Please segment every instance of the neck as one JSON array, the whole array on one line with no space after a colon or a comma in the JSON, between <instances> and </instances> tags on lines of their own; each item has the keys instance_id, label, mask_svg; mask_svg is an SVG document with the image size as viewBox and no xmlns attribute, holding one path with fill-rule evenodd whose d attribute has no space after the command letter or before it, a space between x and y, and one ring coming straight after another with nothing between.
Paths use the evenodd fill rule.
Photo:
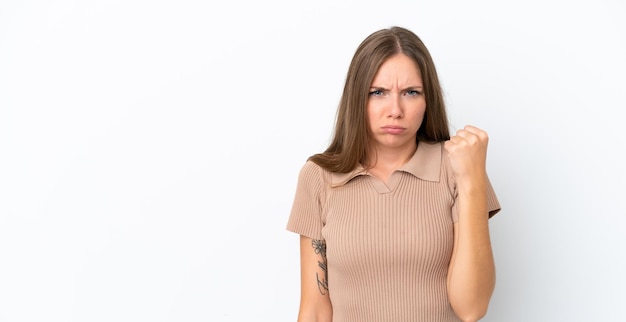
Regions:
<instances>
[{"instance_id":1,"label":"neck","mask_svg":"<svg viewBox=\"0 0 626 322\"><path fill-rule=\"evenodd\" d=\"M405 146L392 148L376 146L371 149L370 153L370 157L367 163L367 167L394 171L407 163L414 154L418 145L416 143Z\"/></svg>"},{"instance_id":2,"label":"neck","mask_svg":"<svg viewBox=\"0 0 626 322\"><path fill-rule=\"evenodd\" d=\"M368 172L372 175L383 181L386 184L388 184L392 173L408 162L415 152L417 147L416 143L405 147L387 148L374 147L371 151L371 156L367 163Z\"/></svg>"}]
</instances>

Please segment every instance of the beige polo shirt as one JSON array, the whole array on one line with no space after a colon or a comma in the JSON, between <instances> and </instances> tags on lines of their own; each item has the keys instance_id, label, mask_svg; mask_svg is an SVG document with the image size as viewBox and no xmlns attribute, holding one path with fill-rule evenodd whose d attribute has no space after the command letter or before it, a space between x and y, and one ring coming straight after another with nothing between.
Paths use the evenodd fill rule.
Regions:
<instances>
[{"instance_id":1,"label":"beige polo shirt","mask_svg":"<svg viewBox=\"0 0 626 322\"><path fill-rule=\"evenodd\" d=\"M432 144L420 142L414 155L403 167L393 173L387 185L360 167L347 174L332 173L309 161L304 164L299 174L295 197L287 226L287 230L315 239L325 239L327 248L329 294L332 302L334 322L459 321L452 310L447 296L446 281L448 267L453 247L453 223L458 220L455 203L457 195L455 183L443 143ZM488 192L489 217L501 210L491 183Z\"/></svg>"}]
</instances>

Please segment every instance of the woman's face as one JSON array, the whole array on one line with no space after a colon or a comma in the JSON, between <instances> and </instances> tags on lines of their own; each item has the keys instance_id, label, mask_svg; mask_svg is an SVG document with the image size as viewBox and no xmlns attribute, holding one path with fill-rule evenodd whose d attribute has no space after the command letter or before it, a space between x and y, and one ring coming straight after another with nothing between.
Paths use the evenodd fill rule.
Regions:
<instances>
[{"instance_id":1,"label":"woman's face","mask_svg":"<svg viewBox=\"0 0 626 322\"><path fill-rule=\"evenodd\" d=\"M413 60L402 53L389 58L381 65L372 82L368 96L367 109L370 129L373 136L372 147L377 150L392 149L414 148L416 144L416 134L423 120L426 107L426 102L423 93L423 85L421 75L418 67Z\"/></svg>"}]
</instances>

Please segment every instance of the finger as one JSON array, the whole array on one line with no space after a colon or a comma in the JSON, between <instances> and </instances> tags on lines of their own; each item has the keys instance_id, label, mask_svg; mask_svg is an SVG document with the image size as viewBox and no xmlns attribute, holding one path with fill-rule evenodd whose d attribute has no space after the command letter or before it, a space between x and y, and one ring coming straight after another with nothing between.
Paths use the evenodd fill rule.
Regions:
<instances>
[{"instance_id":1,"label":"finger","mask_svg":"<svg viewBox=\"0 0 626 322\"><path fill-rule=\"evenodd\" d=\"M461 137L463 136L456 135L454 136L452 136L447 142L452 145L457 145L465 141L465 138Z\"/></svg>"},{"instance_id":2,"label":"finger","mask_svg":"<svg viewBox=\"0 0 626 322\"><path fill-rule=\"evenodd\" d=\"M455 139L455 137L453 137L449 140L444 142L444 148L447 152L451 152L457 145L458 147L458 139Z\"/></svg>"},{"instance_id":3,"label":"finger","mask_svg":"<svg viewBox=\"0 0 626 322\"><path fill-rule=\"evenodd\" d=\"M483 130L477 127L470 125L466 125L464 128L464 130L473 134L477 136L482 139L487 139L488 137L487 133Z\"/></svg>"},{"instance_id":4,"label":"finger","mask_svg":"<svg viewBox=\"0 0 626 322\"><path fill-rule=\"evenodd\" d=\"M465 128L462 129L469 131L473 133L477 133L475 132L481 131L481 129L475 126L469 124L463 127Z\"/></svg>"},{"instance_id":5,"label":"finger","mask_svg":"<svg viewBox=\"0 0 626 322\"><path fill-rule=\"evenodd\" d=\"M457 150L460 149L468 144L467 140L463 138L458 136L453 136L455 137L451 137L451 139L445 142L444 143L444 147L447 152L452 153Z\"/></svg>"},{"instance_id":6,"label":"finger","mask_svg":"<svg viewBox=\"0 0 626 322\"><path fill-rule=\"evenodd\" d=\"M470 142L474 142L478 140L478 139L477 135L467 130L463 129L458 131L457 130L456 136L460 138L465 141Z\"/></svg>"}]
</instances>

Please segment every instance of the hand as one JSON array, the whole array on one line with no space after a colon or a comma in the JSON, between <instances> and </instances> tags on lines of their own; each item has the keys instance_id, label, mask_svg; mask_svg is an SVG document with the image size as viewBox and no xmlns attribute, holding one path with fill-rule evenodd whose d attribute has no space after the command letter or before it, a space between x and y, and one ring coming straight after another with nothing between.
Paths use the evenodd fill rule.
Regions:
<instances>
[{"instance_id":1,"label":"hand","mask_svg":"<svg viewBox=\"0 0 626 322\"><path fill-rule=\"evenodd\" d=\"M474 126L468 125L462 129L458 130L454 136L444 143L444 147L449 155L449 159L452 170L458 182L464 180L470 180L470 182L486 177L486 157L488 141L488 136L486 132Z\"/></svg>"}]
</instances>

